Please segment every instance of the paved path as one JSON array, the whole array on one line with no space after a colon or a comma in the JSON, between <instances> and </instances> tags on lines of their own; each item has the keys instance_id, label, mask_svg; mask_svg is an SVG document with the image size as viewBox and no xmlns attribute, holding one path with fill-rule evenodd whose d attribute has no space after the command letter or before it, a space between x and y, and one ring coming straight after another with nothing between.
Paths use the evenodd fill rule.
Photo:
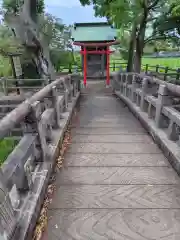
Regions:
<instances>
[{"instance_id":1,"label":"paved path","mask_svg":"<svg viewBox=\"0 0 180 240\"><path fill-rule=\"evenodd\" d=\"M72 143L66 155L63 169L59 172L56 183L57 189L52 203L49 210L49 222L47 232L47 240L54 240L148 240L180 240L180 179L171 167L161 151L147 134L140 124L124 105L107 91L99 89L95 92L92 87L82 98L80 104L80 111L77 118L74 120L72 130Z\"/></svg>"}]
</instances>

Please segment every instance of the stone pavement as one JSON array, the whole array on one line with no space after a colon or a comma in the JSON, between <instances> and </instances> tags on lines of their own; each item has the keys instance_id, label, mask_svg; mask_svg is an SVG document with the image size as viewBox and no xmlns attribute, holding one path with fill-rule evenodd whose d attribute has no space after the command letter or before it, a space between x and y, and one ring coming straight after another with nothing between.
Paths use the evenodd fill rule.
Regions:
<instances>
[{"instance_id":1,"label":"stone pavement","mask_svg":"<svg viewBox=\"0 0 180 240\"><path fill-rule=\"evenodd\" d=\"M56 185L57 189L52 203L49 209L49 220L46 234L47 240L113 240L161 240L180 240L180 179L160 150L148 135L134 116L129 111L126 106L112 95L110 90L102 89L101 83L99 88L93 87L84 91L80 104L80 111L74 121L72 127L72 142L66 155L65 154L64 166L57 176Z\"/></svg>"}]
</instances>

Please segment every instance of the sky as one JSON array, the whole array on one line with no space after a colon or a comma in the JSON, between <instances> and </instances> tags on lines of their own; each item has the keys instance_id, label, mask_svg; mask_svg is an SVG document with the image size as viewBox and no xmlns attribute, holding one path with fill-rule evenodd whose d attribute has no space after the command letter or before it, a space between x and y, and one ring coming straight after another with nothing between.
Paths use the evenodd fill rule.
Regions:
<instances>
[{"instance_id":1,"label":"sky","mask_svg":"<svg viewBox=\"0 0 180 240\"><path fill-rule=\"evenodd\" d=\"M88 6L84 7L80 4L79 0L45 0L45 3L46 11L57 17L62 19L64 24L73 24L76 22L93 22L106 21L106 19L104 18L96 18L94 15L94 11L92 6Z\"/></svg>"}]
</instances>

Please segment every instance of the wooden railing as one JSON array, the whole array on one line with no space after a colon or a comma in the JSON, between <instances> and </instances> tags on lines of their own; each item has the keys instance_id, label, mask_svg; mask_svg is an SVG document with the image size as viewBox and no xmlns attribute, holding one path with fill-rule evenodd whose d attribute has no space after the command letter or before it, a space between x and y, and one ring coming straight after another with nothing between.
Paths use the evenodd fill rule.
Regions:
<instances>
[{"instance_id":1,"label":"wooden railing","mask_svg":"<svg viewBox=\"0 0 180 240\"><path fill-rule=\"evenodd\" d=\"M169 159L176 171L180 174L180 157L179 153L180 149L180 86L163 81L158 79L154 77L148 77L143 74L129 73L114 73L112 83L115 94L119 96L123 100L142 123L155 140L163 150L165 155Z\"/></svg>"},{"instance_id":2,"label":"wooden railing","mask_svg":"<svg viewBox=\"0 0 180 240\"><path fill-rule=\"evenodd\" d=\"M2 93L6 96L10 94L15 94L22 95L28 93L26 92L31 92L32 94L38 91L46 85L50 83L49 79L45 80L46 79L15 79L3 77L3 78L0 79L0 89Z\"/></svg>"},{"instance_id":3,"label":"wooden railing","mask_svg":"<svg viewBox=\"0 0 180 240\"><path fill-rule=\"evenodd\" d=\"M110 68L111 72L120 71L126 71L127 66L127 62L126 62L119 60L112 60L110 63Z\"/></svg>"},{"instance_id":4,"label":"wooden railing","mask_svg":"<svg viewBox=\"0 0 180 240\"><path fill-rule=\"evenodd\" d=\"M158 65L142 64L141 67L141 72L144 72L146 75L158 77L160 79L169 82L179 85L180 85L180 67L179 69L175 69L168 67ZM125 62L118 60L114 60L113 62L112 60L110 67L113 72L116 71L126 71L127 66L127 62Z\"/></svg>"},{"instance_id":5,"label":"wooden railing","mask_svg":"<svg viewBox=\"0 0 180 240\"><path fill-rule=\"evenodd\" d=\"M75 74L60 78L49 84L36 93L32 96L26 99L0 121L0 139L3 140L8 136L10 131L16 127L21 128L22 136L19 140L19 142L3 164L0 170L0 210L1 214L0 231L0 236L4 239L30 239L42 204L47 186L59 149L59 144L63 141L63 136L75 105L80 93L80 76Z\"/></svg>"},{"instance_id":6,"label":"wooden railing","mask_svg":"<svg viewBox=\"0 0 180 240\"><path fill-rule=\"evenodd\" d=\"M158 65L153 65L145 64L147 65L142 65L142 72L144 72L148 75L156 76L157 77L162 80L174 83L179 85L180 83L180 69L175 69Z\"/></svg>"}]
</instances>

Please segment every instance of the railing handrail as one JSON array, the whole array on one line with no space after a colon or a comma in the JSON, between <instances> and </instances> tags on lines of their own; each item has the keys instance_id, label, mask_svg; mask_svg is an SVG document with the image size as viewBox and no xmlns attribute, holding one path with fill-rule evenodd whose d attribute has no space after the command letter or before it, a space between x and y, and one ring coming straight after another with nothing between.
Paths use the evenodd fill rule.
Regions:
<instances>
[{"instance_id":1,"label":"railing handrail","mask_svg":"<svg viewBox=\"0 0 180 240\"><path fill-rule=\"evenodd\" d=\"M8 113L5 111L8 106L12 109L16 108L10 112L0 121L0 139L7 137L9 133L16 137L21 136L16 143L13 141L12 149L7 149L6 157L4 157L0 170L0 204L0 209L2 213L0 225L0 235L6 235L8 239L28 239L32 238L34 228L45 196L45 192L56 160L60 145L62 141L70 120L76 103L80 95L80 75L76 74L70 74L53 81L32 96L28 98L23 95L17 97L6 96L1 100L2 104L0 107L3 113ZM15 98L17 104L12 104ZM10 102L7 101L9 97Z\"/></svg>"},{"instance_id":2,"label":"railing handrail","mask_svg":"<svg viewBox=\"0 0 180 240\"><path fill-rule=\"evenodd\" d=\"M9 130L10 130L19 122L30 112L31 108L31 106L34 102L42 100L43 98L49 94L52 89L52 87L64 81L67 76L64 78L60 77L60 78L54 81L46 86L29 98L27 99L18 106L4 117L0 120L0 139L6 136Z\"/></svg>"},{"instance_id":3,"label":"railing handrail","mask_svg":"<svg viewBox=\"0 0 180 240\"><path fill-rule=\"evenodd\" d=\"M143 78L146 78L149 82L161 85L165 85L167 88L172 94L180 97L180 86L172 83L169 83L165 81L159 79L155 77L149 76L146 75L141 73L141 74L133 72L129 72L127 73L123 73L121 74L125 74L133 76L139 77L139 78L142 82Z\"/></svg>"},{"instance_id":4,"label":"railing handrail","mask_svg":"<svg viewBox=\"0 0 180 240\"><path fill-rule=\"evenodd\" d=\"M174 69L168 66L162 66L158 64L157 65L143 64L141 66L141 71L146 73L146 75L151 75L156 76L166 81L166 80L170 82L175 82L178 86L180 83L180 68ZM112 67L114 72L117 68L116 64L117 65L121 64L121 66L127 65L127 62L118 62L121 60L114 59L116 60L112 60Z\"/></svg>"},{"instance_id":5,"label":"railing handrail","mask_svg":"<svg viewBox=\"0 0 180 240\"><path fill-rule=\"evenodd\" d=\"M173 166L176 171L180 174L179 164L180 160L179 150L180 146L180 86L163 81L153 77L147 76L142 77L142 75L135 73L125 73L117 72L113 75L112 84L113 90L116 95L120 97L121 100L125 102L133 113L137 117L153 138L159 145L163 150L165 155Z\"/></svg>"}]
</instances>

